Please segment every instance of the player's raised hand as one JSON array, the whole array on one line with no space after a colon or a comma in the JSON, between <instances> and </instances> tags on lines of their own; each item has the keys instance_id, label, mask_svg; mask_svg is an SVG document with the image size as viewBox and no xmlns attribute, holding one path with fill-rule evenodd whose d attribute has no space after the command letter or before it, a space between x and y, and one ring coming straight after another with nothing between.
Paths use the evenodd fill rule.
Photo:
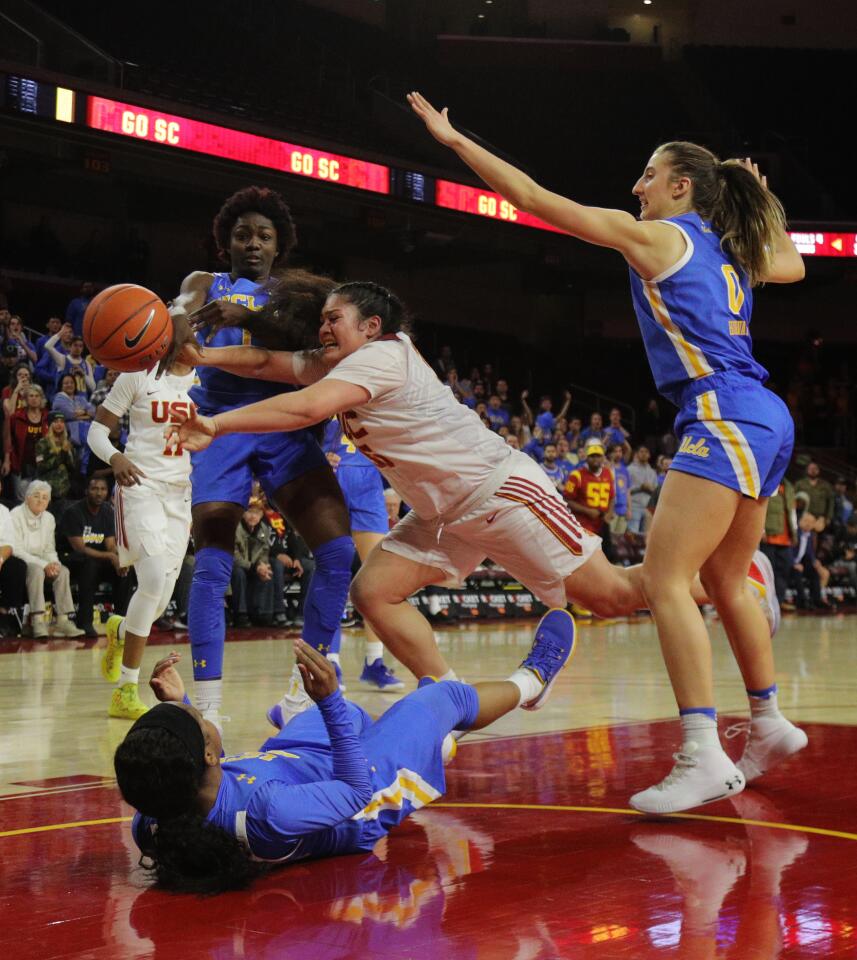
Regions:
<instances>
[{"instance_id":1,"label":"player's raised hand","mask_svg":"<svg viewBox=\"0 0 857 960\"><path fill-rule=\"evenodd\" d=\"M141 479L146 477L146 474L141 470L123 453L118 452L110 458L110 467L112 468L115 480L122 486L127 486L140 485Z\"/></svg>"},{"instance_id":2,"label":"player's raised hand","mask_svg":"<svg viewBox=\"0 0 857 960\"><path fill-rule=\"evenodd\" d=\"M339 686L334 664L320 653L297 637L294 641L294 649L297 663L307 693L314 702L319 702L337 690Z\"/></svg>"},{"instance_id":3,"label":"player's raised hand","mask_svg":"<svg viewBox=\"0 0 857 960\"><path fill-rule=\"evenodd\" d=\"M170 423L163 433L167 440L167 446L177 450L181 447L193 452L206 449L217 434L214 418L204 416L195 411L192 415L176 423Z\"/></svg>"},{"instance_id":4,"label":"player's raised hand","mask_svg":"<svg viewBox=\"0 0 857 960\"><path fill-rule=\"evenodd\" d=\"M751 158L747 157L740 164L751 173L763 187L767 189L767 177L761 174L759 168L758 164L752 161Z\"/></svg>"},{"instance_id":5,"label":"player's raised hand","mask_svg":"<svg viewBox=\"0 0 857 960\"><path fill-rule=\"evenodd\" d=\"M425 124L430 134L442 144L451 147L460 139L460 135L451 124L448 118L448 108L444 108L439 113L417 90L407 94L407 99L414 112Z\"/></svg>"},{"instance_id":6,"label":"player's raised hand","mask_svg":"<svg viewBox=\"0 0 857 960\"><path fill-rule=\"evenodd\" d=\"M196 333L202 332L206 333L205 342L207 345L219 330L228 327L245 327L253 316L253 311L244 306L223 300L213 300L192 313L188 318L192 330Z\"/></svg>"},{"instance_id":7,"label":"player's raised hand","mask_svg":"<svg viewBox=\"0 0 857 960\"><path fill-rule=\"evenodd\" d=\"M163 702L182 701L185 694L185 689L183 681L175 666L181 658L180 654L174 651L166 657L160 660L155 664L150 678L149 685L157 699Z\"/></svg>"}]
</instances>

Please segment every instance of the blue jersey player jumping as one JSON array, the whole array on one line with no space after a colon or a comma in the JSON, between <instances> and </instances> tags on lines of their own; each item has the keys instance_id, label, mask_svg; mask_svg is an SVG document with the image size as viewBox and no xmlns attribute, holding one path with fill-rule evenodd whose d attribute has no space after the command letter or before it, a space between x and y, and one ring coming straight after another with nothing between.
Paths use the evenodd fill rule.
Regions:
<instances>
[{"instance_id":1,"label":"blue jersey player jumping","mask_svg":"<svg viewBox=\"0 0 857 960\"><path fill-rule=\"evenodd\" d=\"M588 207L550 192L458 131L416 91L407 99L435 139L453 149L482 179L514 205L590 243L619 251L630 267L633 301L650 366L659 390L680 407L675 427L681 442L661 491L642 567L642 588L655 620L664 657L679 709L683 740L671 773L661 782L632 796L630 803L643 812L660 814L685 810L732 795L807 744L807 736L784 717L778 709L771 637L758 607L746 587L746 572L763 533L768 498L776 491L791 457L794 430L785 403L763 386L768 372L753 358L750 331L753 287L763 282L788 283L804 278L804 264L787 232L784 210L751 159L722 161L703 146L681 141L665 143L653 151L632 191L640 204L639 219L625 211ZM719 614L742 673L751 712L750 734L737 766L724 752L717 731L710 642L703 619L690 593L697 572ZM766 557L760 560L766 592L773 592L773 575Z\"/></svg>"},{"instance_id":2,"label":"blue jersey player jumping","mask_svg":"<svg viewBox=\"0 0 857 960\"><path fill-rule=\"evenodd\" d=\"M195 564L189 602L189 627L197 702L202 712L218 723L225 634L223 598L230 581L236 527L248 503L254 477L259 480L269 498L298 531L314 554L316 566L306 599L303 637L315 648L327 652L337 632L347 596L354 550L345 503L332 471L311 431L288 434L222 438L206 451L192 455L192 512ZM296 242L295 226L283 197L268 188L248 187L228 198L214 220L213 233L221 258L230 263L228 273L194 272L187 277L171 310L176 326L176 350L189 335L187 319L201 344L316 344L320 307L333 285L328 279L297 270L285 270L278 280L286 307L275 316L258 312L267 299L272 267L282 267ZM198 409L218 413L292 388L237 376L215 368L199 369L199 383L190 393ZM304 694L295 673L291 693L299 702Z\"/></svg>"},{"instance_id":3,"label":"blue jersey player jumping","mask_svg":"<svg viewBox=\"0 0 857 960\"><path fill-rule=\"evenodd\" d=\"M360 560L364 561L389 531L389 526L382 478L378 469L357 447L344 431L338 418L334 417L326 423L322 445L323 449L341 487L349 512L353 539ZM366 636L365 658L360 681L381 691L399 691L404 685L383 662L383 643L369 624L364 622ZM337 637L331 659L338 657L339 641Z\"/></svg>"},{"instance_id":4,"label":"blue jersey player jumping","mask_svg":"<svg viewBox=\"0 0 857 960\"><path fill-rule=\"evenodd\" d=\"M519 706L532 710L542 707L575 645L574 619L564 610L552 609L540 621L530 653L507 680L474 684L427 679L374 722L365 711L343 699L333 664L306 643L295 640L295 653L306 691L318 707L297 715L257 750L224 758L219 729L187 703L174 653L155 666L151 686L161 703L136 722L116 751L114 764L123 798L137 810L132 833L162 885L172 889L213 893L246 885L260 863L285 864L304 859L366 851L409 814L439 798L445 790L444 760L454 756L453 729L480 729Z\"/></svg>"}]
</instances>

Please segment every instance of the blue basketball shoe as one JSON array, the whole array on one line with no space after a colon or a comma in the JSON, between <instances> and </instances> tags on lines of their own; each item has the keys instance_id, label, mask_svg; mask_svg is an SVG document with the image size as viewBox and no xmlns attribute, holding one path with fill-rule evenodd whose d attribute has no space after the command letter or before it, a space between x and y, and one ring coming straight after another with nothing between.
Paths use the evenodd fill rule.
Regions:
<instances>
[{"instance_id":1,"label":"blue basketball shoe","mask_svg":"<svg viewBox=\"0 0 857 960\"><path fill-rule=\"evenodd\" d=\"M542 618L537 627L531 651L521 664L521 668L531 670L543 684L541 692L533 699L521 705L523 709L534 711L540 709L546 703L557 676L575 651L576 629L574 618L567 610L555 608L548 611Z\"/></svg>"},{"instance_id":2,"label":"blue basketball shoe","mask_svg":"<svg viewBox=\"0 0 857 960\"><path fill-rule=\"evenodd\" d=\"M365 659L362 672L359 678L360 682L374 687L379 691L392 691L404 689L404 682L396 677L391 669L387 667L382 658L378 657L371 664Z\"/></svg>"}]
</instances>

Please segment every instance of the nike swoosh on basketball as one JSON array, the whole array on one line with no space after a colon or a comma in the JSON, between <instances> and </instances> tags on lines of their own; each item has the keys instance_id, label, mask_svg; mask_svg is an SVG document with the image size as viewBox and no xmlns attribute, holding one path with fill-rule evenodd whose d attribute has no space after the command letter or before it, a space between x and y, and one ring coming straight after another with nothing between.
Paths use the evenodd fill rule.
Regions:
<instances>
[{"instance_id":1,"label":"nike swoosh on basketball","mask_svg":"<svg viewBox=\"0 0 857 960\"><path fill-rule=\"evenodd\" d=\"M135 337L129 338L126 334L124 338L125 346L129 349L131 349L137 345L144 336L154 317L155 313L155 309L153 306L146 321Z\"/></svg>"}]
</instances>

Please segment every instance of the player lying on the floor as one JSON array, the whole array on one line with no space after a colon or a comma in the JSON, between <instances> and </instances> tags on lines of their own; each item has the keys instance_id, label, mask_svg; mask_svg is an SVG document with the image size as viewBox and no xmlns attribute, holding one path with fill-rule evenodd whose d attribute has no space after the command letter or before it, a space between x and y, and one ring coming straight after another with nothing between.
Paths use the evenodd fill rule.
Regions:
<instances>
[{"instance_id":1,"label":"player lying on the floor","mask_svg":"<svg viewBox=\"0 0 857 960\"><path fill-rule=\"evenodd\" d=\"M301 640L295 640L296 657L307 692L319 707L300 714L254 752L223 758L219 730L183 700L185 687L175 666L177 653L157 663L150 684L161 703L140 718L117 749L113 763L122 797L138 811L131 830L161 885L176 890L213 893L245 886L260 869L260 862L277 863L371 850L376 842L412 812L440 797L446 789L442 754L452 746L451 731L482 728L520 705L533 711L544 705L555 679L575 648L575 621L565 610L553 609L540 620L529 655L508 679L471 685L455 681L428 682L392 706L375 723L363 709L343 699L333 664Z\"/></svg>"}]
</instances>

